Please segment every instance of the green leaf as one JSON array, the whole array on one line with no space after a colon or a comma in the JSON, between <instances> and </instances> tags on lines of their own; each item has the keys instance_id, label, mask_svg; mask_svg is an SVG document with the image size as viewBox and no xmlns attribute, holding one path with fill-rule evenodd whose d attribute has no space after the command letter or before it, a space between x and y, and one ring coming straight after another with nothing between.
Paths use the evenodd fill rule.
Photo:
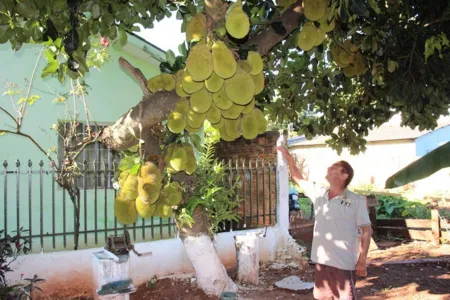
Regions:
<instances>
[{"instance_id":1,"label":"green leaf","mask_svg":"<svg viewBox=\"0 0 450 300\"><path fill-rule=\"evenodd\" d=\"M380 14L381 12L380 8L378 6L377 0L368 0L369 6L374 10L376 14Z\"/></svg>"},{"instance_id":2,"label":"green leaf","mask_svg":"<svg viewBox=\"0 0 450 300\"><path fill-rule=\"evenodd\" d=\"M98 19L100 17L101 9L99 4L97 3L96 3L92 5L92 15L93 19Z\"/></svg>"},{"instance_id":3,"label":"green leaf","mask_svg":"<svg viewBox=\"0 0 450 300\"><path fill-rule=\"evenodd\" d=\"M131 168L135 166L135 157L131 156L125 156L120 162L118 169L123 172L124 171L130 170Z\"/></svg>"},{"instance_id":4,"label":"green leaf","mask_svg":"<svg viewBox=\"0 0 450 300\"><path fill-rule=\"evenodd\" d=\"M437 148L410 164L387 179L385 186L389 189L402 186L411 182L425 178L433 174L443 168L450 167L450 142L449 142Z\"/></svg>"},{"instance_id":5,"label":"green leaf","mask_svg":"<svg viewBox=\"0 0 450 300\"><path fill-rule=\"evenodd\" d=\"M369 15L369 11L366 6L364 0L350 0L349 5L349 9L355 14L359 16L366 17L370 16Z\"/></svg>"},{"instance_id":6,"label":"green leaf","mask_svg":"<svg viewBox=\"0 0 450 300\"><path fill-rule=\"evenodd\" d=\"M64 81L67 70L67 66L64 62L64 64L60 64L58 70L58 79L62 84Z\"/></svg>"},{"instance_id":7,"label":"green leaf","mask_svg":"<svg viewBox=\"0 0 450 300\"><path fill-rule=\"evenodd\" d=\"M197 9L196 7L193 3L189 3L187 6L187 8L189 12L192 16L195 16L197 13Z\"/></svg>"},{"instance_id":8,"label":"green leaf","mask_svg":"<svg viewBox=\"0 0 450 300\"><path fill-rule=\"evenodd\" d=\"M37 100L41 98L39 95L33 95L28 98L28 103L30 106L34 104L36 101Z\"/></svg>"},{"instance_id":9,"label":"green leaf","mask_svg":"<svg viewBox=\"0 0 450 300\"><path fill-rule=\"evenodd\" d=\"M179 53L183 56L187 56L187 51L185 42L181 43L178 47L178 49Z\"/></svg>"},{"instance_id":10,"label":"green leaf","mask_svg":"<svg viewBox=\"0 0 450 300\"><path fill-rule=\"evenodd\" d=\"M129 170L130 174L132 175L136 175L138 172L141 166L140 162L139 164L136 164L132 166Z\"/></svg>"},{"instance_id":11,"label":"green leaf","mask_svg":"<svg viewBox=\"0 0 450 300\"><path fill-rule=\"evenodd\" d=\"M44 68L42 72L41 77L44 78L49 75L56 73L59 67L59 65L58 61L54 60L56 61L49 62L45 68Z\"/></svg>"},{"instance_id":12,"label":"green leaf","mask_svg":"<svg viewBox=\"0 0 450 300\"><path fill-rule=\"evenodd\" d=\"M6 132L4 131L0 131L0 136L2 136L6 134Z\"/></svg>"},{"instance_id":13,"label":"green leaf","mask_svg":"<svg viewBox=\"0 0 450 300\"><path fill-rule=\"evenodd\" d=\"M205 150L201 143L201 139L198 135L194 134L190 134L189 137L193 145L200 153L204 153L205 151Z\"/></svg>"},{"instance_id":14,"label":"green leaf","mask_svg":"<svg viewBox=\"0 0 450 300\"><path fill-rule=\"evenodd\" d=\"M173 66L175 62L175 55L173 51L169 50L166 53L166 61L171 65L169 66Z\"/></svg>"},{"instance_id":15,"label":"green leaf","mask_svg":"<svg viewBox=\"0 0 450 300\"><path fill-rule=\"evenodd\" d=\"M15 6L15 10L18 14L27 18L32 18L30 19L38 18L39 16L39 12L34 5L35 4L31 1L26 2L24 1L19 1Z\"/></svg>"}]
</instances>

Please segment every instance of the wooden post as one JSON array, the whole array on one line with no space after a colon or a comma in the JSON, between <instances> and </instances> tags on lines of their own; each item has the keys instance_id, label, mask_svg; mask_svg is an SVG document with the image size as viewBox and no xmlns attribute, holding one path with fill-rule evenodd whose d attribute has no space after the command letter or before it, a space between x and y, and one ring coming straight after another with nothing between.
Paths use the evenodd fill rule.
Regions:
<instances>
[{"instance_id":1,"label":"wooden post","mask_svg":"<svg viewBox=\"0 0 450 300\"><path fill-rule=\"evenodd\" d=\"M239 282L248 284L257 285L259 284L259 257L258 240L259 236L255 233L245 235L239 235L234 237L235 241L237 264L237 278Z\"/></svg>"},{"instance_id":2,"label":"wooden post","mask_svg":"<svg viewBox=\"0 0 450 300\"><path fill-rule=\"evenodd\" d=\"M440 222L439 213L437 209L432 209L431 212L431 222L432 236L432 240L433 244L438 245L440 244L441 232L441 226Z\"/></svg>"}]
</instances>

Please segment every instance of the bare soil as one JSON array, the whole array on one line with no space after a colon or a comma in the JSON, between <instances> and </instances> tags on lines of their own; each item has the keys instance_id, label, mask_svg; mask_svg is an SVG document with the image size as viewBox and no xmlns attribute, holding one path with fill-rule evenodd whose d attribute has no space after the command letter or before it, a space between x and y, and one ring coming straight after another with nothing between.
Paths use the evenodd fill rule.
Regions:
<instances>
[{"instance_id":1,"label":"bare soil","mask_svg":"<svg viewBox=\"0 0 450 300\"><path fill-rule=\"evenodd\" d=\"M358 279L356 286L359 299L375 300L382 299L409 299L413 300L426 299L450 299L450 262L441 262L437 263L383 265L379 266L370 265L368 269L368 277ZM289 268L278 270L271 269L263 265L260 272L260 285L256 287L239 285L239 299L246 300L306 299L313 299L312 291L296 292L280 289L274 286L274 283L292 275L298 276L305 281L314 281L314 265L311 264L307 270L301 271L297 269ZM408 260L420 258L450 258L450 245L433 246L425 242L382 241L377 243L379 249L369 252L369 264L398 260ZM194 278L166 278L158 280L150 287L143 285L139 286L137 292L131 295L132 300L148 299L169 300L195 300L218 299L206 296L202 291L198 289ZM233 279L235 274L231 271L230 275Z\"/></svg>"}]
</instances>

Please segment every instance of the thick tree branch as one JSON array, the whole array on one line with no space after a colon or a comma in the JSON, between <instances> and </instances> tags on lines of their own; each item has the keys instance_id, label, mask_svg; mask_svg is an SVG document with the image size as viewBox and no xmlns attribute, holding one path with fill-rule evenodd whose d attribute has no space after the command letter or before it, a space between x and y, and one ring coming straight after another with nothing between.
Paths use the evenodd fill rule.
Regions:
<instances>
[{"instance_id":1,"label":"thick tree branch","mask_svg":"<svg viewBox=\"0 0 450 300\"><path fill-rule=\"evenodd\" d=\"M279 34L270 26L268 26L263 30L256 35L249 38L245 45L257 45L257 50L261 55L265 55L275 46L282 41L296 29L299 28L299 20L303 15L303 9L301 5L302 1L298 1L288 8L279 18L272 20L272 23L281 21L286 31L284 34Z\"/></svg>"},{"instance_id":2,"label":"thick tree branch","mask_svg":"<svg viewBox=\"0 0 450 300\"><path fill-rule=\"evenodd\" d=\"M121 57L119 59L119 64L126 70L128 74L134 78L139 84L143 92L144 96L144 97L148 97L152 95L148 88L147 87L147 80L141 70L132 66L128 61Z\"/></svg>"}]
</instances>

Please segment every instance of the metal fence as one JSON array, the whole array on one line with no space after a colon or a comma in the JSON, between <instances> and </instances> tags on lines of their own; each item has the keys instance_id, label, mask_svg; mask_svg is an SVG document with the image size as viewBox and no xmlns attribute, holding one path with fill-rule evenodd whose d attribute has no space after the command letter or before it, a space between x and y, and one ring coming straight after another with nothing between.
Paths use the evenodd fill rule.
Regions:
<instances>
[{"instance_id":1,"label":"metal fence","mask_svg":"<svg viewBox=\"0 0 450 300\"><path fill-rule=\"evenodd\" d=\"M18 160L13 164L3 161L3 170L0 170L0 191L3 195L0 199L0 225L9 235L22 228L29 230L26 234L31 242L31 252L63 250L72 250L74 245L75 219L75 209L67 193L59 187L53 179L54 173L43 161L39 161L38 168L29 161L25 167ZM83 176L80 183L81 196L78 205L80 212L79 242L78 249L103 246L107 236L114 234L120 234L125 227L130 233L133 242L147 241L170 238L176 236L176 228L173 218L166 219L158 217L153 217L146 220L139 218L137 222L130 226L124 226L118 223L114 215L114 199L117 193L108 183L113 177L116 170L116 163L98 163L94 162L90 164L85 163L82 169ZM224 162L231 184L239 174L239 189L236 196L241 200L238 210L241 217L240 222L235 224L231 223L224 224L222 231L238 230L268 226L275 224L276 220L276 166L270 162L241 160ZM92 176L94 181L93 185L87 182Z\"/></svg>"}]
</instances>

